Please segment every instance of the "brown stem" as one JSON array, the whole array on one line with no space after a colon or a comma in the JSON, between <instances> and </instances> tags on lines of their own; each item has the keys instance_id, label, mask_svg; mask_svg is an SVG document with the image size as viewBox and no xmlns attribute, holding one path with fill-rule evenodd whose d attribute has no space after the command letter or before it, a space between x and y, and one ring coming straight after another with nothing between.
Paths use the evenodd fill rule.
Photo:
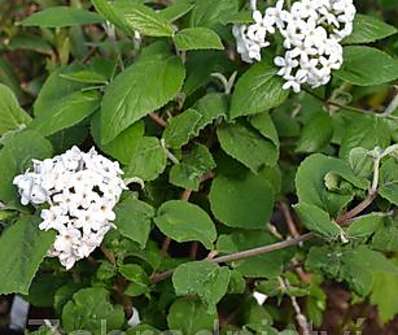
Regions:
<instances>
[{"instance_id":1,"label":"brown stem","mask_svg":"<svg viewBox=\"0 0 398 335\"><path fill-rule=\"evenodd\" d=\"M209 260L217 264L230 262L237 261L257 256L262 255L286 248L298 245L304 242L312 239L316 237L317 235L311 232L299 236L299 237L290 239L273 244L265 246L247 250L215 258ZM359 214L367 208L372 202L375 198L377 194L369 194L368 197L351 210L342 215L335 220L342 225L348 224L355 216ZM162 273L154 274L151 279L153 283L157 283L169 277L173 274L174 269L172 269Z\"/></svg>"},{"instance_id":2,"label":"brown stem","mask_svg":"<svg viewBox=\"0 0 398 335\"><path fill-rule=\"evenodd\" d=\"M285 219L289 232L292 237L296 238L300 236L300 234L297 229L295 222L291 213L290 208L285 202L282 201L279 203L279 207ZM295 271L300 278L304 283L310 283L311 281L311 274L308 273L304 271L304 270L301 266L297 266L296 268L295 266ZM298 263L296 259L291 260L294 266Z\"/></svg>"},{"instance_id":3,"label":"brown stem","mask_svg":"<svg viewBox=\"0 0 398 335\"><path fill-rule=\"evenodd\" d=\"M352 219L361 213L371 205L377 196L377 193L369 193L367 197L360 203L355 207L347 212L339 216L336 220L337 224L343 225L347 223Z\"/></svg>"},{"instance_id":4,"label":"brown stem","mask_svg":"<svg viewBox=\"0 0 398 335\"><path fill-rule=\"evenodd\" d=\"M116 260L114 254L104 246L102 245L100 248L103 253L108 260L114 265L116 265Z\"/></svg>"},{"instance_id":5,"label":"brown stem","mask_svg":"<svg viewBox=\"0 0 398 335\"><path fill-rule=\"evenodd\" d=\"M153 113L149 113L149 117L158 125L163 128L165 128L167 126L167 122L160 117L157 113L151 112Z\"/></svg>"},{"instance_id":6,"label":"brown stem","mask_svg":"<svg viewBox=\"0 0 398 335\"><path fill-rule=\"evenodd\" d=\"M285 202L281 201L279 204L279 207L283 215L288 228L289 232L292 237L296 238L300 236L300 234L297 228L292 215L289 207Z\"/></svg>"}]
</instances>

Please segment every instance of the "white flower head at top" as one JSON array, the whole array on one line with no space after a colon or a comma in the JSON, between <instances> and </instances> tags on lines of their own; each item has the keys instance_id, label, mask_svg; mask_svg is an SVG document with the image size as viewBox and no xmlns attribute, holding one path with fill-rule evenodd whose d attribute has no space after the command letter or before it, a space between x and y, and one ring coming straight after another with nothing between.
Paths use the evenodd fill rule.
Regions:
<instances>
[{"instance_id":1,"label":"white flower head at top","mask_svg":"<svg viewBox=\"0 0 398 335\"><path fill-rule=\"evenodd\" d=\"M122 172L118 163L114 162L99 154L93 149L86 153L75 146L61 155L42 161L33 160L33 169L28 171L24 174L15 177L13 182L17 187L23 205L33 204L34 205L47 204L48 208L42 209L41 214L42 221L38 227L42 230L55 230L57 234L53 247L49 252L49 256L58 257L62 265L68 269L72 268L77 261L90 255L101 243L106 234L113 226L112 222L116 217L113 210L126 186L121 178Z\"/></svg>"},{"instance_id":2,"label":"white flower head at top","mask_svg":"<svg viewBox=\"0 0 398 335\"><path fill-rule=\"evenodd\" d=\"M340 43L343 39L351 34L353 30L353 22L357 11L352 0L299 0L292 3L290 10L284 9L284 0L277 0L275 7L268 7L263 15L257 9L253 14L254 23L248 26L244 25L234 25L234 32L239 30L239 34L234 33L237 40L237 50L243 61L250 63L261 60L261 50L270 46L269 36L277 32L281 35L285 54L274 57L274 64L280 68L277 74L285 79L284 89L290 89L297 93L301 91L302 85L306 84L313 88L325 85L331 80L332 71L341 68L343 61L343 49Z\"/></svg>"}]
</instances>

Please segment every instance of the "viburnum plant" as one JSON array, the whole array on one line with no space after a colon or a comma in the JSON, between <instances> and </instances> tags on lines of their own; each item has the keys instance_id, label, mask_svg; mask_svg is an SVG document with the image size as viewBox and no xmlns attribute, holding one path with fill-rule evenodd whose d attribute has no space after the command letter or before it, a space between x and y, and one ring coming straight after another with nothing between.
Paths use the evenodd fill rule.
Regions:
<instances>
[{"instance_id":1,"label":"viburnum plant","mask_svg":"<svg viewBox=\"0 0 398 335\"><path fill-rule=\"evenodd\" d=\"M394 83L398 78L398 30L384 19L397 7L397 1L380 1L379 5L350 0L245 1L241 0L90 0L53 1L37 0L34 5L19 1L0 4L4 16L0 22L0 51L6 56L0 62L0 294L20 294L33 306L51 308L60 325L46 325L31 334L159 334L167 330L184 334L309 334L322 325L327 299L325 288L333 281L351 293L351 304L369 304L377 306L380 324L398 315L398 215L398 94ZM338 333L361 330L361 323L349 318L338 325ZM24 79L20 85L14 67Z\"/></svg>"}]
</instances>

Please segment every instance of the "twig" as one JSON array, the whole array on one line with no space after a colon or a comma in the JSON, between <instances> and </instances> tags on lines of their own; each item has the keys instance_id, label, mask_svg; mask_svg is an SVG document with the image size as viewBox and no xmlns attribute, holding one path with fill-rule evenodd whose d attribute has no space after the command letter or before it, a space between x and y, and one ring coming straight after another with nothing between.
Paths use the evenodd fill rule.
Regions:
<instances>
[{"instance_id":1,"label":"twig","mask_svg":"<svg viewBox=\"0 0 398 335\"><path fill-rule=\"evenodd\" d=\"M267 254L272 252L290 247L299 245L318 236L311 232L299 236L299 237L290 239L272 244L227 255L209 260L217 264L233 262L261 255ZM336 219L339 224L344 225L348 224L354 217L366 209L372 203L376 196L375 194L369 196L360 203L354 208ZM161 273L154 274L151 279L153 283L157 283L173 275L174 269L172 269Z\"/></svg>"},{"instance_id":2,"label":"twig","mask_svg":"<svg viewBox=\"0 0 398 335\"><path fill-rule=\"evenodd\" d=\"M302 313L301 308L297 301L296 297L292 296L289 296L292 303L292 305L295 311L296 317L297 322L301 330L303 335L310 335L311 333L311 328L309 324L308 323L306 316ZM280 276L278 279L282 288L286 291L289 289L289 283L287 280L283 280Z\"/></svg>"},{"instance_id":3,"label":"twig","mask_svg":"<svg viewBox=\"0 0 398 335\"><path fill-rule=\"evenodd\" d=\"M167 126L167 122L160 117L157 113L153 112L151 113L149 113L149 117L158 125L163 128L165 128Z\"/></svg>"},{"instance_id":4,"label":"twig","mask_svg":"<svg viewBox=\"0 0 398 335\"><path fill-rule=\"evenodd\" d=\"M279 201L279 207L283 215L288 228L289 232L292 237L296 238L300 236L300 234L296 227L295 223L290 211L289 207L285 202L281 201L280 203Z\"/></svg>"},{"instance_id":5,"label":"twig","mask_svg":"<svg viewBox=\"0 0 398 335\"><path fill-rule=\"evenodd\" d=\"M326 107L331 106L340 107L338 108L349 110L356 112L368 114L372 113L372 112L367 110L351 106L343 105L339 103L331 101L326 101L314 93L308 90L305 90L305 92L309 94L324 104Z\"/></svg>"},{"instance_id":6,"label":"twig","mask_svg":"<svg viewBox=\"0 0 398 335\"><path fill-rule=\"evenodd\" d=\"M102 252L109 261L114 265L116 265L116 260L114 254L104 246L102 245L100 248Z\"/></svg>"},{"instance_id":7,"label":"twig","mask_svg":"<svg viewBox=\"0 0 398 335\"><path fill-rule=\"evenodd\" d=\"M285 221L288 227L289 232L292 237L296 238L300 236L300 234L298 231L292 215L289 206L284 202L282 200L279 204L279 207L285 219ZM304 283L310 283L311 281L311 275L305 272L304 269L300 266L296 266L298 263L296 259L293 259L292 262L295 267L295 270L297 274Z\"/></svg>"},{"instance_id":8,"label":"twig","mask_svg":"<svg viewBox=\"0 0 398 335\"><path fill-rule=\"evenodd\" d=\"M349 211L343 214L336 219L336 223L343 225L347 223L352 219L361 213L371 205L377 196L377 193L369 193L367 197L360 203L355 207Z\"/></svg>"}]
</instances>

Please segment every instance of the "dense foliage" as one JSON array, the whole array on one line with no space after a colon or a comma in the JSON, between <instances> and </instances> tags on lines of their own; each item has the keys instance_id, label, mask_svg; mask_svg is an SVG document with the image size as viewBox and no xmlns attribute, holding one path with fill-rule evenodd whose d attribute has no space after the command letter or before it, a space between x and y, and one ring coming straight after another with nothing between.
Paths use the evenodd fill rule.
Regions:
<instances>
[{"instance_id":1,"label":"dense foliage","mask_svg":"<svg viewBox=\"0 0 398 335\"><path fill-rule=\"evenodd\" d=\"M186 335L215 332L219 327L221 334L307 334L321 327L327 307L326 287L335 282L350 292L350 305L369 304L376 306L380 325L391 320L398 314L398 216L398 93L394 83L398 78L397 0L355 1L356 13L351 34L349 14L336 23L325 13L315 16L328 44L324 51L305 49L308 64L285 56L295 43L289 29L276 21L270 27L260 30L284 1L256 1L260 13L268 12L267 21L252 13L254 4L241 0L58 0L0 1L0 294L20 294L36 308L51 308L61 324L54 329L47 324L31 335L66 334L79 330L102 335L104 331L130 335L142 333L158 334L169 329ZM362 323L350 318L338 326L338 333L362 330ZM316 78L306 65L319 63L328 70ZM294 14L295 1L285 1L284 6ZM328 29L344 21L345 32ZM89 206L94 219L83 211Z\"/></svg>"}]
</instances>

